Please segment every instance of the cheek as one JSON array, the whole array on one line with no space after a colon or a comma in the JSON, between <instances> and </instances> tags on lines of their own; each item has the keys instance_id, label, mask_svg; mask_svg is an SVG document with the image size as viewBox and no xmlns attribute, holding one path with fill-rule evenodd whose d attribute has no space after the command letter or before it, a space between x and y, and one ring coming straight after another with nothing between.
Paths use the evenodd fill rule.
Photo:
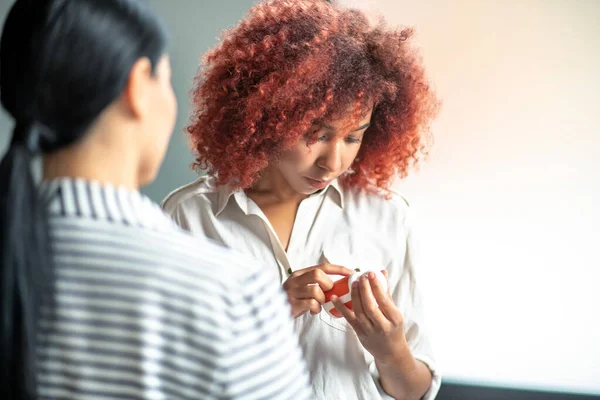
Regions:
<instances>
[{"instance_id":1,"label":"cheek","mask_svg":"<svg viewBox=\"0 0 600 400\"><path fill-rule=\"evenodd\" d=\"M165 101L165 110L168 110L169 114L167 119L169 122L171 131L174 127L177 115L177 100L174 92L170 84L166 90Z\"/></svg>"},{"instance_id":2,"label":"cheek","mask_svg":"<svg viewBox=\"0 0 600 400\"><path fill-rule=\"evenodd\" d=\"M343 161L344 165L344 169L348 169L352 164L356 158L359 152L360 148L360 146L353 146L353 148L348 150L344 155L344 159Z\"/></svg>"},{"instance_id":3,"label":"cheek","mask_svg":"<svg viewBox=\"0 0 600 400\"><path fill-rule=\"evenodd\" d=\"M154 111L153 115L150 121L151 126L149 126L148 132L152 132L152 135L148 135L151 143L148 145L152 146L157 157L162 159L163 155L166 151L168 144L173 133L177 115L177 104L175 95L172 88L162 85L157 90L155 97L155 101L153 105Z\"/></svg>"},{"instance_id":4,"label":"cheek","mask_svg":"<svg viewBox=\"0 0 600 400\"><path fill-rule=\"evenodd\" d=\"M312 151L310 147L303 143L301 143L294 148L285 153L282 160L285 164L292 167L296 169L304 169L311 166L314 162L314 151Z\"/></svg>"},{"instance_id":5,"label":"cheek","mask_svg":"<svg viewBox=\"0 0 600 400\"><path fill-rule=\"evenodd\" d=\"M305 144L301 145L285 153L280 160L279 169L289 182L293 182L298 181L299 177L305 175L312 166L311 157L312 159L312 153Z\"/></svg>"}]
</instances>

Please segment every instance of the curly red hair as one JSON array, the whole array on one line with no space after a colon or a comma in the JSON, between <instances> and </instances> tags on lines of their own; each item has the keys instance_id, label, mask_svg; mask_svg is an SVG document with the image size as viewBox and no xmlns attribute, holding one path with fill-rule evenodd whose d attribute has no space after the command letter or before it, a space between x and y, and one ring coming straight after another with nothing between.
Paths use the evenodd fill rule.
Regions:
<instances>
[{"instance_id":1,"label":"curly red hair","mask_svg":"<svg viewBox=\"0 0 600 400\"><path fill-rule=\"evenodd\" d=\"M192 92L194 108L191 121L187 129L196 158L194 168L206 169L217 177L217 183L248 189L268 165L304 137L315 124L331 119L344 117L351 108L354 120L373 106L371 125L365 133L362 146L349 174L341 178L344 184L363 189L387 189L395 176L405 176L409 168L424 155L429 141L429 124L438 109L438 102L427 82L420 57L407 41L413 33L410 29L397 30L389 29L382 23L373 27L361 11L339 8L322 0L273 0L255 5L244 20L226 34L221 44L206 55Z\"/></svg>"}]
</instances>

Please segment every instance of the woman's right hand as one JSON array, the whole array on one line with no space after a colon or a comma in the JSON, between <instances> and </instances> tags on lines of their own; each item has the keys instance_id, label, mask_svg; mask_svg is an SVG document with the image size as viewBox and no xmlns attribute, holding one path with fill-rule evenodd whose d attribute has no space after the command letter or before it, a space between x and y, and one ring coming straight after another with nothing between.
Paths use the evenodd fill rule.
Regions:
<instances>
[{"instance_id":1,"label":"woman's right hand","mask_svg":"<svg viewBox=\"0 0 600 400\"><path fill-rule=\"evenodd\" d=\"M313 315L317 314L321 311L321 307L325 302L325 297L324 292L330 290L333 286L333 280L326 274L346 275L351 275L354 271L345 267L329 264L323 264L295 271L294 271L284 283L283 287L287 294L292 310L293 317L296 318L304 314L308 311Z\"/></svg>"}]
</instances>

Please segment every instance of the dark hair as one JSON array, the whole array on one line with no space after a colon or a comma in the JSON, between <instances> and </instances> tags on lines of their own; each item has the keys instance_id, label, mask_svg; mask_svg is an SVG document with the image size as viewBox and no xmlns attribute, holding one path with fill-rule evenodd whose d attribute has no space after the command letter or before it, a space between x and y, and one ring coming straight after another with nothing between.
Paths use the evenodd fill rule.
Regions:
<instances>
[{"instance_id":1,"label":"dark hair","mask_svg":"<svg viewBox=\"0 0 600 400\"><path fill-rule=\"evenodd\" d=\"M37 322L41 307L51 301L53 289L52 257L45 206L39 201L30 163L36 154L52 152L71 144L83 136L96 117L121 94L133 65L139 58L148 57L155 67L165 51L166 42L165 31L156 17L144 3L133 0L17 0L12 7L5 22L0 43L0 98L2 105L16 122L10 146L0 164L0 314L2 319L0 333L0 397L4 399L20 399L36 397L35 361Z\"/></svg>"}]
</instances>

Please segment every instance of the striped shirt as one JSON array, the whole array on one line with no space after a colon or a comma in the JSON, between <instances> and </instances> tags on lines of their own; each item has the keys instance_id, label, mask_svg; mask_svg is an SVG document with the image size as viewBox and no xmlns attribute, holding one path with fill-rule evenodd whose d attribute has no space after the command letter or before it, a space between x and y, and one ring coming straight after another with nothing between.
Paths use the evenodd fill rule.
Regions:
<instances>
[{"instance_id":1,"label":"striped shirt","mask_svg":"<svg viewBox=\"0 0 600 400\"><path fill-rule=\"evenodd\" d=\"M153 202L139 193L83 180L65 178L42 183L40 194L49 211L50 231L56 275L54 304L43 309L37 346L38 368L38 395L43 399L305 399L309 397L308 377L291 321L289 306L280 288L261 272L261 267L245 257L203 239L193 238L176 227Z\"/></svg>"}]
</instances>

